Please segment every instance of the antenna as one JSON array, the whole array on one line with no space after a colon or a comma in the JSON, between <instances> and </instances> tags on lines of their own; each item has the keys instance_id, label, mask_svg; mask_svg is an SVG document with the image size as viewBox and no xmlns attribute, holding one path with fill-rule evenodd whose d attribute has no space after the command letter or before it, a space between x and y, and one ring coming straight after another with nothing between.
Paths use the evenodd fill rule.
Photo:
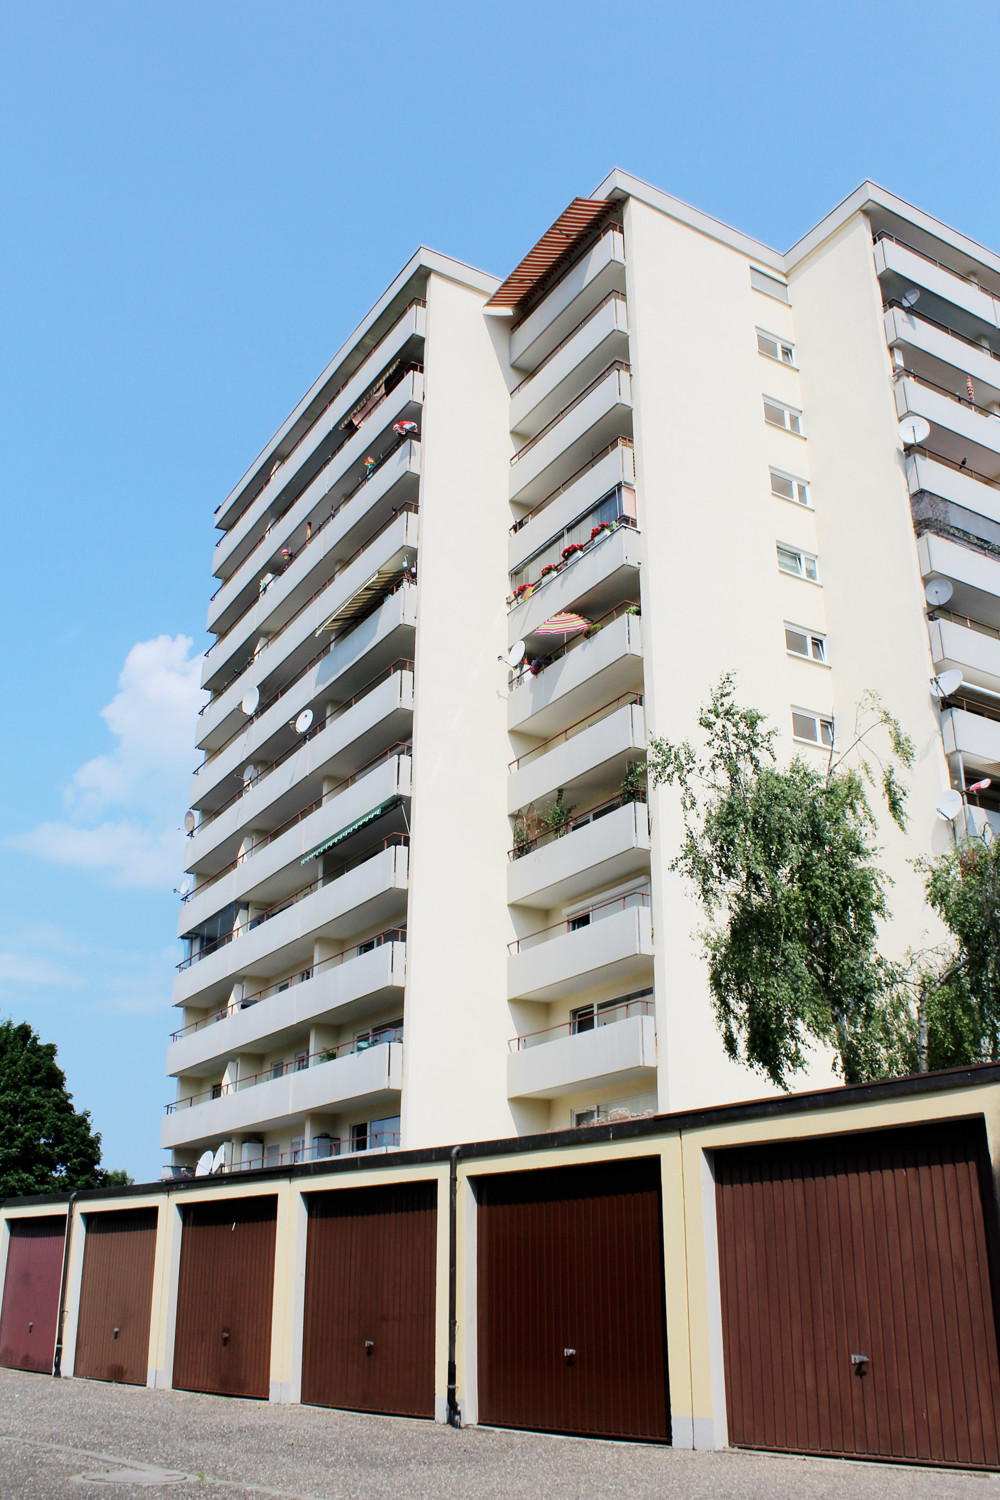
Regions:
<instances>
[{"instance_id":1,"label":"antenna","mask_svg":"<svg viewBox=\"0 0 1000 1500\"><path fill-rule=\"evenodd\" d=\"M257 774L257 767L252 763L244 767L243 776L243 781L245 786L249 786Z\"/></svg>"},{"instance_id":2,"label":"antenna","mask_svg":"<svg viewBox=\"0 0 1000 1500\"><path fill-rule=\"evenodd\" d=\"M225 1148L224 1144L217 1149L211 1162L211 1173L216 1173L224 1169L225 1163Z\"/></svg>"},{"instance_id":3,"label":"antenna","mask_svg":"<svg viewBox=\"0 0 1000 1500\"><path fill-rule=\"evenodd\" d=\"M260 699L259 689L256 686L249 689L241 701L241 708L245 715L252 716L256 711L259 705Z\"/></svg>"},{"instance_id":4,"label":"antenna","mask_svg":"<svg viewBox=\"0 0 1000 1500\"><path fill-rule=\"evenodd\" d=\"M903 307L908 310L912 308L919 299L921 294L919 289L910 287L901 297L900 300Z\"/></svg>"},{"instance_id":5,"label":"antenna","mask_svg":"<svg viewBox=\"0 0 1000 1500\"><path fill-rule=\"evenodd\" d=\"M193 834L197 825L197 815L193 810L189 810L185 815L184 820L184 828L188 835Z\"/></svg>"},{"instance_id":6,"label":"antenna","mask_svg":"<svg viewBox=\"0 0 1000 1500\"><path fill-rule=\"evenodd\" d=\"M945 605L951 598L953 594L953 585L947 578L931 578L925 586L925 596L930 604L937 606Z\"/></svg>"},{"instance_id":7,"label":"antenna","mask_svg":"<svg viewBox=\"0 0 1000 1500\"><path fill-rule=\"evenodd\" d=\"M302 711L294 721L294 727L297 733L304 734L309 730L312 725L314 716L312 710L307 708Z\"/></svg>"},{"instance_id":8,"label":"antenna","mask_svg":"<svg viewBox=\"0 0 1000 1500\"><path fill-rule=\"evenodd\" d=\"M210 1150L205 1150L199 1159L195 1169L195 1177L201 1177L211 1174L214 1159L213 1154Z\"/></svg>"},{"instance_id":9,"label":"antenna","mask_svg":"<svg viewBox=\"0 0 1000 1500\"><path fill-rule=\"evenodd\" d=\"M943 821L953 822L962 810L963 806L963 798L961 792L952 788L941 795L936 804L936 812Z\"/></svg>"},{"instance_id":10,"label":"antenna","mask_svg":"<svg viewBox=\"0 0 1000 1500\"><path fill-rule=\"evenodd\" d=\"M506 659L508 665L512 668L519 666L525 657L526 647L524 640L518 640L510 649Z\"/></svg>"},{"instance_id":11,"label":"antenna","mask_svg":"<svg viewBox=\"0 0 1000 1500\"><path fill-rule=\"evenodd\" d=\"M952 668L936 675L930 679L930 692L935 698L942 699L952 696L962 685L963 679L961 670Z\"/></svg>"},{"instance_id":12,"label":"antenna","mask_svg":"<svg viewBox=\"0 0 1000 1500\"><path fill-rule=\"evenodd\" d=\"M898 433L905 447L923 443L930 434L930 425L923 417L910 415L903 418L898 424Z\"/></svg>"}]
</instances>

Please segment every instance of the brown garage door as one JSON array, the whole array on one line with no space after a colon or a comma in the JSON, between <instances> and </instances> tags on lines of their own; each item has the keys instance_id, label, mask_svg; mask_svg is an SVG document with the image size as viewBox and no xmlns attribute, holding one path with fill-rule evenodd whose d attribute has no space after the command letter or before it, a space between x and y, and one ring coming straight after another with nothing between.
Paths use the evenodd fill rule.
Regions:
<instances>
[{"instance_id":1,"label":"brown garage door","mask_svg":"<svg viewBox=\"0 0 1000 1500\"><path fill-rule=\"evenodd\" d=\"M74 1372L77 1377L133 1384L146 1384L157 1223L157 1208L86 1214L84 1251Z\"/></svg>"},{"instance_id":2,"label":"brown garage door","mask_svg":"<svg viewBox=\"0 0 1000 1500\"><path fill-rule=\"evenodd\" d=\"M381 1187L329 1191L310 1195L306 1267L301 1401L312 1404L430 1417L434 1415L435 1279L437 1222L435 1182L422 1182Z\"/></svg>"},{"instance_id":3,"label":"brown garage door","mask_svg":"<svg viewBox=\"0 0 1000 1500\"><path fill-rule=\"evenodd\" d=\"M669 1440L659 1158L484 1177L477 1180L479 1419L490 1424L641 1439Z\"/></svg>"},{"instance_id":4,"label":"brown garage door","mask_svg":"<svg viewBox=\"0 0 1000 1500\"><path fill-rule=\"evenodd\" d=\"M988 1242L994 1241L992 1195L984 1129L980 1120L718 1153L715 1162L729 1442L777 1449L992 1466L1000 1461L1000 1376Z\"/></svg>"},{"instance_id":5,"label":"brown garage door","mask_svg":"<svg viewBox=\"0 0 1000 1500\"><path fill-rule=\"evenodd\" d=\"M0 1314L0 1365L48 1374L52 1372L56 1336L66 1220L65 1214L11 1221L2 1310Z\"/></svg>"},{"instance_id":6,"label":"brown garage door","mask_svg":"<svg viewBox=\"0 0 1000 1500\"><path fill-rule=\"evenodd\" d=\"M270 1356L277 1198L269 1196L192 1205L185 1207L179 1273L173 1381L176 1388L265 1399L269 1396Z\"/></svg>"}]
</instances>

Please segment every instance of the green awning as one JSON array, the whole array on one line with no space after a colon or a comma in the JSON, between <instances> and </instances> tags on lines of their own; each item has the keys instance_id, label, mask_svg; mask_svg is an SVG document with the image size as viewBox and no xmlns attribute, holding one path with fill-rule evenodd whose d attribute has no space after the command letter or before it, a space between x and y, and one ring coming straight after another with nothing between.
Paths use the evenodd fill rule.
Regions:
<instances>
[{"instance_id":1,"label":"green awning","mask_svg":"<svg viewBox=\"0 0 1000 1500\"><path fill-rule=\"evenodd\" d=\"M393 797L356 820L316 847L300 860L301 866L318 857L366 825L392 810L400 804L400 797Z\"/></svg>"}]
</instances>

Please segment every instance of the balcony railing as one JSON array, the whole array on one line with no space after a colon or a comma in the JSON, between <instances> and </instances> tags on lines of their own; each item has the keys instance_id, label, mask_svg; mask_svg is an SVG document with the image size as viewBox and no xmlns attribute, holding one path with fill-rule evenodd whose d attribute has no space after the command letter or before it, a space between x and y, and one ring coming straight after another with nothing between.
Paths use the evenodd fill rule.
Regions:
<instances>
[{"instance_id":1,"label":"balcony railing","mask_svg":"<svg viewBox=\"0 0 1000 1500\"><path fill-rule=\"evenodd\" d=\"M985 418L1000 422L1000 412L981 406L968 396L945 387L906 367L899 367L894 373L897 379L904 377L911 380L917 385L941 395ZM966 468L963 472L969 472Z\"/></svg>"},{"instance_id":2,"label":"balcony railing","mask_svg":"<svg viewBox=\"0 0 1000 1500\"><path fill-rule=\"evenodd\" d=\"M577 323L532 372L524 377L510 392L511 400L530 381L534 379L579 332L608 304L615 301L620 301L625 308L627 299L624 294L616 290L611 292Z\"/></svg>"},{"instance_id":3,"label":"balcony railing","mask_svg":"<svg viewBox=\"0 0 1000 1500\"><path fill-rule=\"evenodd\" d=\"M595 247L610 234L619 234L624 242L624 232L622 223L616 220L607 225L600 233L585 241L578 249L574 247L574 254L563 267L558 265L550 272L551 280L544 282L531 297L527 306L519 312L510 326L511 334L520 327L534 312L543 303L545 299L580 262L584 255L591 253Z\"/></svg>"},{"instance_id":4,"label":"balcony railing","mask_svg":"<svg viewBox=\"0 0 1000 1500\"><path fill-rule=\"evenodd\" d=\"M534 582L527 581L519 584L507 601L509 612L533 596L621 527L637 529L637 518L623 509L624 497L613 494L600 501L537 556L511 576L516 577L531 567L538 567L539 575ZM589 535L587 529L593 517L617 498L617 509L610 520L603 519L590 526Z\"/></svg>"},{"instance_id":5,"label":"balcony railing","mask_svg":"<svg viewBox=\"0 0 1000 1500\"><path fill-rule=\"evenodd\" d=\"M508 952L513 955L523 952L555 938L589 927L593 918L599 920L625 910L650 907L650 897L644 892L631 892L623 896L604 901L508 943Z\"/></svg>"},{"instance_id":6,"label":"balcony railing","mask_svg":"<svg viewBox=\"0 0 1000 1500\"><path fill-rule=\"evenodd\" d=\"M987 345L982 344L922 312L918 314L898 300L890 299L884 304L886 309L896 309L913 318L918 323L924 323L963 343L978 353L985 354L1000 364L1000 355Z\"/></svg>"},{"instance_id":7,"label":"balcony railing","mask_svg":"<svg viewBox=\"0 0 1000 1500\"><path fill-rule=\"evenodd\" d=\"M330 1159L345 1154L353 1154L380 1149L398 1148L400 1144L400 1131L377 1131L370 1132L364 1137L327 1137L308 1147L295 1148L268 1158L262 1156L254 1160L237 1162L219 1167L219 1175L239 1174L266 1169L280 1169L305 1163ZM187 1179L196 1177L195 1168L169 1163L162 1170L162 1179Z\"/></svg>"},{"instance_id":8,"label":"balcony railing","mask_svg":"<svg viewBox=\"0 0 1000 1500\"><path fill-rule=\"evenodd\" d=\"M392 846L409 847L409 835L396 833L388 836L347 861L324 879L320 877L269 908L248 918L245 922L235 924L232 930L221 935L176 965L177 971L183 971L225 946L236 938L289 909L299 902Z\"/></svg>"},{"instance_id":9,"label":"balcony railing","mask_svg":"<svg viewBox=\"0 0 1000 1500\"><path fill-rule=\"evenodd\" d=\"M592 1013L585 1018L577 1017L550 1027L513 1038L509 1042L509 1049L516 1052L557 1039L592 1031L606 1025L613 1024L638 1016L646 1017L655 1015L654 1001L648 999L640 1000L633 999L597 1012L596 1016Z\"/></svg>"},{"instance_id":10,"label":"balcony railing","mask_svg":"<svg viewBox=\"0 0 1000 1500\"><path fill-rule=\"evenodd\" d=\"M579 405L613 372L631 373L629 363L619 360L612 362L584 388L581 392L558 413L536 434L510 457L511 466L516 464L554 429L566 415Z\"/></svg>"},{"instance_id":11,"label":"balcony railing","mask_svg":"<svg viewBox=\"0 0 1000 1500\"><path fill-rule=\"evenodd\" d=\"M937 620L941 620L949 622L996 640L1000 638L1000 630L996 627L944 608L936 607L928 615L928 621L931 623Z\"/></svg>"},{"instance_id":12,"label":"balcony railing","mask_svg":"<svg viewBox=\"0 0 1000 1500\"><path fill-rule=\"evenodd\" d=\"M942 711L956 708L995 722L1000 722L1000 704L992 705L985 704L976 699L971 698L955 693L941 700L940 706Z\"/></svg>"},{"instance_id":13,"label":"balcony railing","mask_svg":"<svg viewBox=\"0 0 1000 1500\"><path fill-rule=\"evenodd\" d=\"M631 788L620 792L610 799L594 806L581 814L574 814L559 825L543 827L535 834L524 838L508 851L508 860L515 861L536 850L628 805L635 803L645 804L647 800L646 790L642 788Z\"/></svg>"},{"instance_id":14,"label":"balcony railing","mask_svg":"<svg viewBox=\"0 0 1000 1500\"><path fill-rule=\"evenodd\" d=\"M547 667L584 643L620 616L627 615L640 616L640 607L638 601L626 601L591 622L587 630L576 634L555 651L545 656L538 655L525 662L509 684L512 690L531 678L536 677Z\"/></svg>"},{"instance_id":15,"label":"balcony railing","mask_svg":"<svg viewBox=\"0 0 1000 1500\"><path fill-rule=\"evenodd\" d=\"M523 516L513 523L508 531L512 536L519 531L532 519L556 499L585 473L594 468L616 449L633 450L632 440L619 437L586 462L555 489L547 495Z\"/></svg>"},{"instance_id":16,"label":"balcony railing","mask_svg":"<svg viewBox=\"0 0 1000 1500\"><path fill-rule=\"evenodd\" d=\"M265 1083L307 1070L313 1066L394 1042L403 1042L403 1026L375 1028L369 1037L355 1039L306 1055L275 1063L266 1068L232 1082L213 1085L208 1089L166 1104L165 1111L168 1115L198 1104L225 1097Z\"/></svg>"},{"instance_id":17,"label":"balcony railing","mask_svg":"<svg viewBox=\"0 0 1000 1500\"><path fill-rule=\"evenodd\" d=\"M877 244L882 240L886 240L896 244L928 263L965 282L970 286L1000 302L1000 296L978 282L973 278L957 270L953 267L939 261L905 241L885 231L876 233L873 237L873 244Z\"/></svg>"},{"instance_id":18,"label":"balcony railing","mask_svg":"<svg viewBox=\"0 0 1000 1500\"><path fill-rule=\"evenodd\" d=\"M512 773L531 763L554 747L571 739L584 730L602 721L623 706L643 706L644 700L643 694L633 691L622 695L601 706L555 735L508 763L508 770Z\"/></svg>"},{"instance_id":19,"label":"balcony railing","mask_svg":"<svg viewBox=\"0 0 1000 1500\"><path fill-rule=\"evenodd\" d=\"M910 450L911 453L927 460L951 469L959 475L970 478L1000 491L1000 482L975 470L968 466L922 446L916 446Z\"/></svg>"}]
</instances>

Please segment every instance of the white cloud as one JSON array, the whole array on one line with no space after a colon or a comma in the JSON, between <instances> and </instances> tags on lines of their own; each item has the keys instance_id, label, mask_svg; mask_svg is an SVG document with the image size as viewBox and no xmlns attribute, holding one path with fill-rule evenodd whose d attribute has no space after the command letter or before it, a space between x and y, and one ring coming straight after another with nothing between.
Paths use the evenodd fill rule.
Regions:
<instances>
[{"instance_id":1,"label":"white cloud","mask_svg":"<svg viewBox=\"0 0 1000 1500\"><path fill-rule=\"evenodd\" d=\"M20 953L0 951L0 993L4 984L10 983L65 987L75 987L81 982L70 971L46 958Z\"/></svg>"},{"instance_id":2,"label":"white cloud","mask_svg":"<svg viewBox=\"0 0 1000 1500\"><path fill-rule=\"evenodd\" d=\"M178 877L183 863L184 839L177 827L184 809L186 789L193 758L194 723L204 695L199 687L200 658L191 658L191 638L162 636L132 646L120 674L117 694L100 713L117 742L111 751L92 758L79 767L64 795L67 819L47 821L7 841L12 847L53 862L99 873L113 885L132 888L168 888Z\"/></svg>"}]
</instances>

